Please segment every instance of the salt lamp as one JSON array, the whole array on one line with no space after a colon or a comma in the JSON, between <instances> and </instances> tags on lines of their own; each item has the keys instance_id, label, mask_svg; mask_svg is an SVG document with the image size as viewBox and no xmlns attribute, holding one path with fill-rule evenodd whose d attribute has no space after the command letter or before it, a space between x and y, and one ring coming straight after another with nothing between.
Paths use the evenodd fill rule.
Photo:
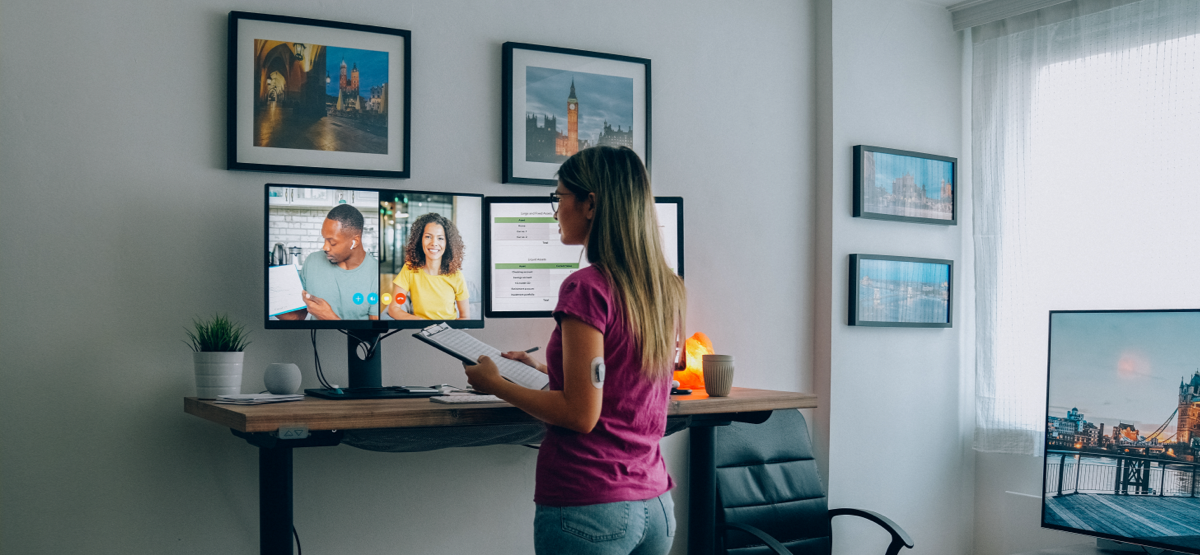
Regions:
<instances>
[{"instance_id":1,"label":"salt lamp","mask_svg":"<svg viewBox=\"0 0 1200 555\"><path fill-rule=\"evenodd\" d=\"M675 372L674 376L680 383L680 388L687 389L704 389L704 383L702 361L702 355L709 354L715 354L710 339L703 333L697 332L685 341L685 349L686 369Z\"/></svg>"}]
</instances>

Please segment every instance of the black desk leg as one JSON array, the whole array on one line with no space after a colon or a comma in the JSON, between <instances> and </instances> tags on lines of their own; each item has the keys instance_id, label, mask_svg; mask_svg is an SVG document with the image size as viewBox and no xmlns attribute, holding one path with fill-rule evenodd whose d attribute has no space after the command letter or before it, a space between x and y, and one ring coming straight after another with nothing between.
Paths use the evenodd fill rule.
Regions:
<instances>
[{"instance_id":1,"label":"black desk leg","mask_svg":"<svg viewBox=\"0 0 1200 555\"><path fill-rule=\"evenodd\" d=\"M260 447L259 477L260 527L260 555L292 555L293 495L293 448L280 442L273 447Z\"/></svg>"},{"instance_id":2,"label":"black desk leg","mask_svg":"<svg viewBox=\"0 0 1200 555\"><path fill-rule=\"evenodd\" d=\"M690 428L689 504L688 555L711 555L715 554L716 530L716 497L714 443L714 426L700 424Z\"/></svg>"}]
</instances>

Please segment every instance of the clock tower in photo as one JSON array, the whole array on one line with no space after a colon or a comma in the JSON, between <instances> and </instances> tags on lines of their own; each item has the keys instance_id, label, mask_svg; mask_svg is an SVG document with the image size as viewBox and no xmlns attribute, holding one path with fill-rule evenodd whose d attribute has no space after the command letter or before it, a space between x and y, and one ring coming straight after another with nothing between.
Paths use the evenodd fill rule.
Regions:
<instances>
[{"instance_id":1,"label":"clock tower in photo","mask_svg":"<svg viewBox=\"0 0 1200 555\"><path fill-rule=\"evenodd\" d=\"M579 148L578 125L578 102L576 96L574 82L572 78L570 93L568 99L567 134L566 155L571 156L578 152Z\"/></svg>"}]
</instances>

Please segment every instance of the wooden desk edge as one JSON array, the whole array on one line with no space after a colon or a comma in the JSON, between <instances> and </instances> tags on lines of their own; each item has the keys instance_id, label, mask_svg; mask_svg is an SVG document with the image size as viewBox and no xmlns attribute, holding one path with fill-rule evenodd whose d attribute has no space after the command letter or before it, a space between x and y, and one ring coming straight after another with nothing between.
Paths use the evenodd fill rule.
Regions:
<instances>
[{"instance_id":1,"label":"wooden desk edge","mask_svg":"<svg viewBox=\"0 0 1200 555\"><path fill-rule=\"evenodd\" d=\"M406 399L378 401L330 401L308 397L303 401L262 405L224 405L185 396L184 409L187 413L241 432L268 432L277 430L281 425L304 425L313 430L463 426L533 422L532 417L506 403L478 405L468 407L436 404L424 399ZM818 400L816 394L742 388L734 388L729 397L710 398L701 390L687 396L672 396L668 408L668 416L743 413L787 409L816 408Z\"/></svg>"}]
</instances>

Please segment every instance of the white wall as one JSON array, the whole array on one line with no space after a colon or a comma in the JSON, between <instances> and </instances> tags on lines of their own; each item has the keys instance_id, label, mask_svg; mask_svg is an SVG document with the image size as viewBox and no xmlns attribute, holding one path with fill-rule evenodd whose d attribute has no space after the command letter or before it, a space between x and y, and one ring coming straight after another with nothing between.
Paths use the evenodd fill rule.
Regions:
<instances>
[{"instance_id":1,"label":"white wall","mask_svg":"<svg viewBox=\"0 0 1200 555\"><path fill-rule=\"evenodd\" d=\"M543 194L547 188L499 185L500 44L512 40L648 57L653 60L653 175L658 193L686 197L689 328L707 332L719 350L738 356L737 385L807 392L812 386L814 244L814 18L811 3L780 0L733 4L716 1L605 2L530 0L511 2L339 0L311 3L117 0L33 2L2 0L0 27L0 323L0 421L0 551L7 553L257 553L257 457L254 449L216 425L182 413L182 396L194 394L191 364L181 328L194 316L223 311L255 328L246 359L245 391L257 391L267 362L294 361L305 371L305 387L316 387L306 332L261 330L262 183L269 182L463 191L498 195ZM226 14L231 8L410 29L413 33L412 180L399 181L225 171ZM306 552L409 553L531 553L534 451L509 445L411 454L379 454L343 447L298 450L295 455L296 524ZM384 343L385 383L464 383L458 364L402 335ZM510 349L546 344L550 321L489 321L479 338ZM686 433L664 441L680 516L687 505ZM331 375L344 376L344 340L326 331L319 342ZM911 145L946 152L936 136ZM675 553L683 553L686 524L680 527Z\"/></svg>"},{"instance_id":2,"label":"white wall","mask_svg":"<svg viewBox=\"0 0 1200 555\"><path fill-rule=\"evenodd\" d=\"M852 217L852 146L862 144L910 150L962 158L961 37L951 29L950 14L942 7L910 0L839 0L821 3L819 21L827 17L830 30L819 45L818 74L828 73L817 95L821 137L817 163L830 166L819 173L819 219L817 233L819 243L818 295L829 299L816 310L816 334L828 336L828 353L818 347L815 365L817 392L828 395L829 494L831 506L873 509L891 517L915 537L914 553L947 554L971 552L974 466L969 440L972 412L960 404L966 376L961 361L964 344L962 299L956 299L953 329L847 327L848 255L859 253L950 259L956 261L956 295L963 292L963 227L875 221ZM886 543L887 536L869 523L843 517L835 521L835 553L867 553ZM969 188L960 188L959 207L969 204Z\"/></svg>"}]
</instances>

